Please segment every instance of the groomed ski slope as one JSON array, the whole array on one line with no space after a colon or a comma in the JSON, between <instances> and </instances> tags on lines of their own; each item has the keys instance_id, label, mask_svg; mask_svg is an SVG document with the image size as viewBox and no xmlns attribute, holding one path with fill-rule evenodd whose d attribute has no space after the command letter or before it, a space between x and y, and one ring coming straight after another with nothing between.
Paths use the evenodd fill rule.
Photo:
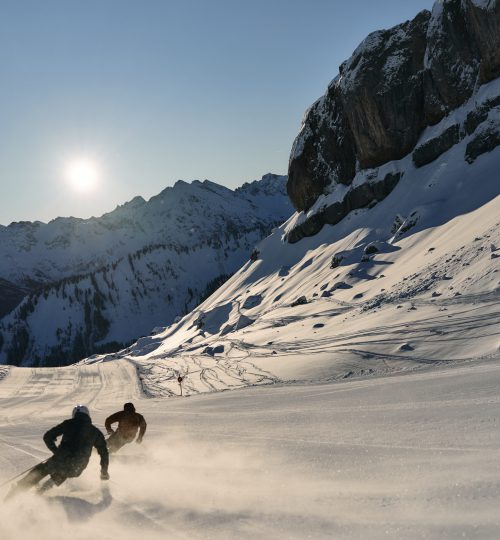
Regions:
<instances>
[{"instance_id":1,"label":"groomed ski slope","mask_svg":"<svg viewBox=\"0 0 500 540\"><path fill-rule=\"evenodd\" d=\"M130 445L111 459L109 484L98 480L98 457L95 453L86 472L43 498L30 494L0 506L0 538L5 539L177 539L333 538L344 539L415 538L498 538L500 534L500 359L496 359L435 367L405 374L317 384L259 386L224 393L196 395L188 399L146 399L141 396L136 368L127 360L64 368L29 369L11 368L0 384L0 482L49 456L41 439L45 430L68 416L74 403L86 402L101 429L106 416L131 398L150 424L143 446Z\"/></svg>"}]
</instances>

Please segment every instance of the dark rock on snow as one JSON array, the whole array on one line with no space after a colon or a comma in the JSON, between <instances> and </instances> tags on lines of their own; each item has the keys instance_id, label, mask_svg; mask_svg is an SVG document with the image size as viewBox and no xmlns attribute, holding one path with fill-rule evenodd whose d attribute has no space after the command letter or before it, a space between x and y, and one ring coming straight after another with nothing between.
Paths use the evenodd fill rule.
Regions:
<instances>
[{"instance_id":1,"label":"dark rock on snow","mask_svg":"<svg viewBox=\"0 0 500 540\"><path fill-rule=\"evenodd\" d=\"M468 163L472 163L478 156L491 151L495 148L500 145L500 127L493 122L488 125L483 124L484 128L478 132L471 142L468 143L466 147L465 158Z\"/></svg>"},{"instance_id":2,"label":"dark rock on snow","mask_svg":"<svg viewBox=\"0 0 500 540\"><path fill-rule=\"evenodd\" d=\"M460 126L457 124L451 126L438 136L429 140L418 146L414 149L412 156L414 162L417 167L420 167L433 161L442 154L460 141Z\"/></svg>"},{"instance_id":3,"label":"dark rock on snow","mask_svg":"<svg viewBox=\"0 0 500 540\"><path fill-rule=\"evenodd\" d=\"M500 75L500 3L480 4L471 0L445 0L435 4L432 13L423 10L413 19L386 30L377 31L369 35L339 69L339 74L330 84L325 95L315 102L305 114L301 130L294 143L289 162L287 192L296 210L306 211L335 184L350 185L358 168L363 169L377 167L389 161L400 159L411 152L425 127L436 123L471 97L478 85L491 81ZM348 193L347 200L317 213L300 225L300 232L290 234L288 240L292 242L316 233L325 223L336 224L350 211L384 197L393 189L399 177L384 178L376 196L366 192L370 187ZM418 166L428 163L455 144L461 136L459 126L453 126L436 138L418 147L412 157ZM483 133L469 149L468 159L472 161L482 150L498 144L497 134ZM486 111L467 118L465 130L471 134L487 117Z\"/></svg>"},{"instance_id":4,"label":"dark rock on snow","mask_svg":"<svg viewBox=\"0 0 500 540\"><path fill-rule=\"evenodd\" d=\"M294 307L299 305L303 305L308 303L307 298L304 296L302 296L300 297L291 303L291 307Z\"/></svg>"},{"instance_id":5,"label":"dark rock on snow","mask_svg":"<svg viewBox=\"0 0 500 540\"><path fill-rule=\"evenodd\" d=\"M324 208L297 226L288 233L287 237L288 243L294 243L305 237L315 235L320 231L324 224L334 225L342 220L350 211L368 206L373 201L381 201L389 194L398 182L403 173L388 173L380 182L367 182L353 188L348 191L342 200Z\"/></svg>"}]
</instances>

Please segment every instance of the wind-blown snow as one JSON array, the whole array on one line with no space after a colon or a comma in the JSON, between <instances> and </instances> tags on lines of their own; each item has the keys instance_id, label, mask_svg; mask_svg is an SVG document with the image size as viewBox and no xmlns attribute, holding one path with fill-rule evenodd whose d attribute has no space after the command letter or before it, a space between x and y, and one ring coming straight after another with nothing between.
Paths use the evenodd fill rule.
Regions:
<instances>
[{"instance_id":1,"label":"wind-blown snow","mask_svg":"<svg viewBox=\"0 0 500 540\"><path fill-rule=\"evenodd\" d=\"M110 483L98 481L98 457L94 455L87 470L79 479L71 479L42 498L30 493L0 506L0 533L2 540L117 539L243 539L367 539L397 538L414 539L497 538L500 528L498 509L500 487L498 418L500 414L500 363L498 359L406 375L319 384L279 385L181 399L159 400L141 398L133 369L127 361L64 368L31 370L15 368L0 385L1 426L0 447L0 483L49 456L40 438L46 429L66 418L75 402L87 403L98 426L125 401L132 400L149 423L143 446L129 445L110 459Z\"/></svg>"}]
</instances>

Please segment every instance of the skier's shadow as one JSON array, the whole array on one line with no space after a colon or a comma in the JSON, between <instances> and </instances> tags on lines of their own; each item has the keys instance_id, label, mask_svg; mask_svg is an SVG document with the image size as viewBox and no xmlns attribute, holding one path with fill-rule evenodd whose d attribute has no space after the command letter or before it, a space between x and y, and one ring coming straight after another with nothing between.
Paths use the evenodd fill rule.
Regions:
<instances>
[{"instance_id":1,"label":"skier's shadow","mask_svg":"<svg viewBox=\"0 0 500 540\"><path fill-rule=\"evenodd\" d=\"M101 492L102 496L102 500L97 503L92 503L79 497L65 496L55 496L50 498L50 503L57 503L63 507L69 521L87 521L97 514L107 509L112 504L112 498L110 490L108 486L103 486Z\"/></svg>"}]
</instances>

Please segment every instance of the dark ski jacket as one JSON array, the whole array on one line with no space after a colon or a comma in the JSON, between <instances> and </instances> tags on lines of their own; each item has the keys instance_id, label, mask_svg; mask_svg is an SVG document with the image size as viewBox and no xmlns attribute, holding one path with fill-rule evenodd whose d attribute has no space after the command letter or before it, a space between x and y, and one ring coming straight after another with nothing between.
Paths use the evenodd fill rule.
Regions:
<instances>
[{"instance_id":1,"label":"dark ski jacket","mask_svg":"<svg viewBox=\"0 0 500 540\"><path fill-rule=\"evenodd\" d=\"M123 410L113 414L105 420L105 428L109 434L112 430L111 425L118 422L118 426L116 431L124 440L132 441L139 430L138 440L141 441L146 430L147 425L143 416L135 411L127 411Z\"/></svg>"},{"instance_id":2,"label":"dark ski jacket","mask_svg":"<svg viewBox=\"0 0 500 540\"><path fill-rule=\"evenodd\" d=\"M54 453L54 457L61 469L66 470L69 476L78 476L86 467L89 461L93 448L96 448L100 456L100 460L101 470L107 471L109 461L109 457L106 442L104 436L100 430L93 425L89 416L83 413L76 413L74 418L65 421L46 432L43 439L47 447ZM59 436L63 436L61 442L57 447L56 440Z\"/></svg>"}]
</instances>

